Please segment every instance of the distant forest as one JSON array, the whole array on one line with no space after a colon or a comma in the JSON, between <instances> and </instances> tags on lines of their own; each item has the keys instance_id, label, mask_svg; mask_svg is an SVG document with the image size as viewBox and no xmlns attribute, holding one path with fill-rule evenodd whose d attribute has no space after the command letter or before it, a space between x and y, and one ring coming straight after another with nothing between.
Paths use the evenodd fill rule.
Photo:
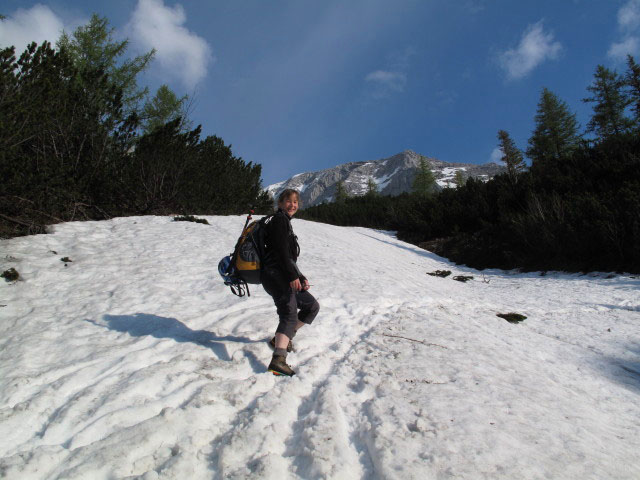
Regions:
<instances>
[{"instance_id":1,"label":"distant forest","mask_svg":"<svg viewBox=\"0 0 640 480\"><path fill-rule=\"evenodd\" d=\"M63 33L54 50L50 43L32 44L17 58L14 47L0 50L0 223L0 236L6 237L44 232L47 224L73 220L106 219L116 216L158 214L221 214L244 213L253 205L259 211L272 209L272 202L261 186L261 166L234 156L230 147L220 138L213 136L201 139L201 127L192 128L188 119L190 100L187 96L180 97L164 85L153 95L137 85L136 77L153 61L155 51L133 58L126 58L127 41L115 42L107 19L94 15L88 23L71 34Z\"/></svg>"},{"instance_id":2,"label":"distant forest","mask_svg":"<svg viewBox=\"0 0 640 480\"><path fill-rule=\"evenodd\" d=\"M542 91L535 118L535 128L524 152L518 148L505 130L498 131L497 139L508 171L486 182L457 178L457 187L436 192L429 184L433 182L423 165L419 169L412 193L392 197L378 195L373 187L365 196L350 198L342 192L333 203L314 206L299 212L301 218L346 226L363 226L397 231L399 238L418 245L456 262L480 269L489 268L541 270L640 272L640 68L633 58L628 56L626 73L622 75L598 65L584 102L592 104L593 114L583 133L568 105L545 87ZM530 160L530 167L524 160L525 153Z\"/></svg>"},{"instance_id":3,"label":"distant forest","mask_svg":"<svg viewBox=\"0 0 640 480\"><path fill-rule=\"evenodd\" d=\"M153 94L137 85L137 77L153 61L154 51L132 58L126 58L127 41L115 42L107 19L94 15L88 24L62 36L53 49L50 43L32 44L17 58L14 47L0 50L0 238L45 232L48 224L73 220L106 219L117 216L158 214L203 215L246 213L252 206L258 214L272 210L272 200L261 186L261 166L235 156L219 136L200 137L201 127L193 128L188 117L191 98L174 94L165 84ZM518 148L504 129L496 137L508 171L487 182L457 177L457 187L436 191L429 166L423 162L417 172L413 192L394 197L380 196L371 181L366 196L349 198L339 184L334 202L301 210L300 217L335 224L397 230L398 237L475 268L640 272L640 68L630 56L623 75L599 65L584 100L593 106L593 115L583 130L568 106L546 87L542 90L532 135L524 152Z\"/></svg>"}]
</instances>

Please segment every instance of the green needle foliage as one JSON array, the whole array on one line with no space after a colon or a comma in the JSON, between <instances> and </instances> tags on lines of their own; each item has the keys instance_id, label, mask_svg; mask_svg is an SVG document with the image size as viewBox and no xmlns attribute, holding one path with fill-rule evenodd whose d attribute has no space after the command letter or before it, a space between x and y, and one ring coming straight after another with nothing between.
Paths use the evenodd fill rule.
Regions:
<instances>
[{"instance_id":1,"label":"green needle foliage","mask_svg":"<svg viewBox=\"0 0 640 480\"><path fill-rule=\"evenodd\" d=\"M173 218L173 221L184 222L189 222L198 223L202 224L209 225L209 223L206 219L200 218L198 218L192 215L185 215L181 216L177 216Z\"/></svg>"},{"instance_id":2,"label":"green needle foliage","mask_svg":"<svg viewBox=\"0 0 640 480\"><path fill-rule=\"evenodd\" d=\"M347 198L348 198L348 194L344 186L344 182L341 180L336 183L335 192L335 203L340 204L344 204Z\"/></svg>"},{"instance_id":3,"label":"green needle foliage","mask_svg":"<svg viewBox=\"0 0 640 480\"><path fill-rule=\"evenodd\" d=\"M367 191L365 195L369 197L374 197L378 195L379 195L378 186L374 180L372 179L374 178L369 178L367 182Z\"/></svg>"},{"instance_id":4,"label":"green needle foliage","mask_svg":"<svg viewBox=\"0 0 640 480\"><path fill-rule=\"evenodd\" d=\"M631 105L634 116L634 127L636 131L640 130L640 66L635 61L633 57L630 54L627 58L628 71L625 76L625 83L628 89L629 100Z\"/></svg>"},{"instance_id":5,"label":"green needle foliage","mask_svg":"<svg viewBox=\"0 0 640 480\"><path fill-rule=\"evenodd\" d=\"M20 276L18 272L13 268L8 268L10 269L4 271L0 276L0 278L4 278L6 282L13 282L19 280Z\"/></svg>"},{"instance_id":6,"label":"green needle foliage","mask_svg":"<svg viewBox=\"0 0 640 480\"><path fill-rule=\"evenodd\" d=\"M526 168L522 153L517 147L506 131L500 130L498 133L499 147L502 152L501 160L506 164L508 175L512 183L516 184L519 174Z\"/></svg>"},{"instance_id":7,"label":"green needle foliage","mask_svg":"<svg viewBox=\"0 0 640 480\"><path fill-rule=\"evenodd\" d=\"M141 116L144 132L149 133L167 123L180 118L183 123L186 118L186 104L189 96L185 95L179 98L167 85L162 85L157 91L155 96L145 104Z\"/></svg>"},{"instance_id":8,"label":"green needle foliage","mask_svg":"<svg viewBox=\"0 0 640 480\"><path fill-rule=\"evenodd\" d=\"M219 137L200 138L200 127L191 130L184 118L186 97L178 97L164 85L142 110L138 106L146 94L146 89L138 87L137 78L153 58L153 51L132 59L125 59L127 41L115 42L107 20L94 15L86 26L78 28L72 35L64 34L55 50L48 41L40 45L33 43L17 58L14 47L0 50L0 212L0 237L43 232L47 224L71 220L102 219L125 215L186 213L195 214L243 213L252 207L259 213L272 209L272 202L261 186L261 166L235 156Z\"/></svg>"},{"instance_id":9,"label":"green needle foliage","mask_svg":"<svg viewBox=\"0 0 640 480\"><path fill-rule=\"evenodd\" d=\"M499 313L495 315L506 320L510 323L514 324L518 324L528 318L527 317L521 314L515 313L516 312L512 312L508 313Z\"/></svg>"},{"instance_id":10,"label":"green needle foliage","mask_svg":"<svg viewBox=\"0 0 640 480\"><path fill-rule=\"evenodd\" d=\"M65 49L73 62L78 71L91 70L101 70L106 73L112 85L122 91L122 100L124 108L127 114L138 111L138 106L148 93L148 89L138 87L137 80L140 73L147 69L155 54L155 49L134 58L124 58L129 44L128 39L118 42L113 39L114 28L110 28L108 19L94 14L87 25L78 27L71 35L64 31L56 45L57 50ZM93 90L97 96L101 91L90 83L84 82L83 87Z\"/></svg>"},{"instance_id":11,"label":"green needle foliage","mask_svg":"<svg viewBox=\"0 0 640 480\"><path fill-rule=\"evenodd\" d=\"M425 157L421 157L419 163L412 185L412 191L417 195L427 197L433 194L435 190L436 181L429 163Z\"/></svg>"},{"instance_id":12,"label":"green needle foliage","mask_svg":"<svg viewBox=\"0 0 640 480\"><path fill-rule=\"evenodd\" d=\"M587 132L595 133L601 140L626 133L630 130L632 123L625 113L626 108L630 105L631 99L624 92L624 78L614 71L599 65L596 70L593 83L586 89L593 94L582 101L593 104L593 116L587 126Z\"/></svg>"},{"instance_id":13,"label":"green needle foliage","mask_svg":"<svg viewBox=\"0 0 640 480\"><path fill-rule=\"evenodd\" d=\"M542 92L535 119L536 127L529 141L529 147L526 152L528 157L532 159L532 163L540 163L556 161L570 154L577 149L581 142L581 138L578 133L579 127L575 114L570 113L568 106L549 90L545 87Z\"/></svg>"}]
</instances>

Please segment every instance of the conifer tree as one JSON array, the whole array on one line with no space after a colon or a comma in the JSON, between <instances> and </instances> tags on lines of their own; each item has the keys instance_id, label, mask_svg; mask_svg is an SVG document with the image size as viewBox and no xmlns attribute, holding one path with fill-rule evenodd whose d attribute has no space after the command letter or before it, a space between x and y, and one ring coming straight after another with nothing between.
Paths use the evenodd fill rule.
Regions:
<instances>
[{"instance_id":1,"label":"conifer tree","mask_svg":"<svg viewBox=\"0 0 640 480\"><path fill-rule=\"evenodd\" d=\"M512 183L516 184L519 173L523 171L526 166L524 162L522 152L517 147L507 132L503 130L498 131L499 147L503 153L501 159L506 165L508 175Z\"/></svg>"},{"instance_id":2,"label":"conifer tree","mask_svg":"<svg viewBox=\"0 0 640 480\"><path fill-rule=\"evenodd\" d=\"M635 127L640 129L640 65L637 64L632 56L628 55L627 60L628 70L625 79L625 83L628 89L632 110L634 114Z\"/></svg>"},{"instance_id":3,"label":"conifer tree","mask_svg":"<svg viewBox=\"0 0 640 480\"><path fill-rule=\"evenodd\" d=\"M122 89L123 93L123 102L126 114L137 111L142 100L148 93L148 88L139 88L137 84L137 76L148 67L155 54L155 49L134 58L122 60L129 45L129 40L117 41L113 39L114 29L109 27L109 22L107 18L93 14L88 24L78 27L70 36L67 32L63 32L56 45L58 49L65 48L73 60L75 67L81 71L85 69L99 69L108 74L115 87ZM91 89L92 85L87 84L85 88Z\"/></svg>"},{"instance_id":4,"label":"conifer tree","mask_svg":"<svg viewBox=\"0 0 640 480\"><path fill-rule=\"evenodd\" d=\"M378 195L378 187L376 183L373 179L374 178L369 178L367 184L367 192L365 196L370 197L374 197Z\"/></svg>"},{"instance_id":5,"label":"conifer tree","mask_svg":"<svg viewBox=\"0 0 640 480\"><path fill-rule=\"evenodd\" d=\"M145 104L142 114L142 121L144 133L148 133L161 126L180 117L183 129L187 131L190 127L185 120L186 116L186 103L188 99L187 95L180 98L166 85L162 84L158 89L155 96Z\"/></svg>"},{"instance_id":6,"label":"conifer tree","mask_svg":"<svg viewBox=\"0 0 640 480\"><path fill-rule=\"evenodd\" d=\"M335 202L341 204L345 202L348 195L344 186L344 182L342 180L338 181L336 185L335 198Z\"/></svg>"},{"instance_id":7,"label":"conifer tree","mask_svg":"<svg viewBox=\"0 0 640 480\"><path fill-rule=\"evenodd\" d=\"M536 126L533 133L528 142L529 146L526 151L527 156L534 162L554 161L565 156L575 150L579 144L578 125L575 114L570 113L568 106L549 90L544 88L541 95L540 100L535 118Z\"/></svg>"},{"instance_id":8,"label":"conifer tree","mask_svg":"<svg viewBox=\"0 0 640 480\"><path fill-rule=\"evenodd\" d=\"M435 188L436 181L429 163L425 157L421 156L417 171L412 184L412 191L419 196L428 196L432 194Z\"/></svg>"},{"instance_id":9,"label":"conifer tree","mask_svg":"<svg viewBox=\"0 0 640 480\"><path fill-rule=\"evenodd\" d=\"M456 170L455 174L454 179L456 186L456 187L460 187L464 185L465 184L467 179L464 176L464 175L461 170Z\"/></svg>"},{"instance_id":10,"label":"conifer tree","mask_svg":"<svg viewBox=\"0 0 640 480\"><path fill-rule=\"evenodd\" d=\"M109 84L108 76L102 70L86 68L79 72L65 49L55 51L46 40L41 46L31 43L16 62L14 47L0 51L0 98L0 192L0 210L10 211L2 201L12 197L25 200L10 206L14 218L28 218L20 224L28 224L35 218L70 220L99 214L105 216L101 204L114 198L112 187L117 180L115 160L126 153L125 140L130 128L122 118L121 92ZM99 92L100 101L96 101L95 92ZM93 86L92 91L84 88L89 84Z\"/></svg>"},{"instance_id":11,"label":"conifer tree","mask_svg":"<svg viewBox=\"0 0 640 480\"><path fill-rule=\"evenodd\" d=\"M623 91L624 81L616 72L599 65L594 76L594 82L586 89L594 95L583 99L584 102L593 103L593 115L587 126L587 132L593 132L601 139L605 139L611 136L621 134L627 132L631 126L631 120L625 116L625 110L630 101Z\"/></svg>"}]
</instances>

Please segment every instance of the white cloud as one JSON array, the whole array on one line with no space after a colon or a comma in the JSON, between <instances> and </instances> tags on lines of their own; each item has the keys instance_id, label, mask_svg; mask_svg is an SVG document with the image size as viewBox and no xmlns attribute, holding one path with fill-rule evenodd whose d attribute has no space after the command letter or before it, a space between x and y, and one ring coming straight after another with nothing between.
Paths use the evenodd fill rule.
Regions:
<instances>
[{"instance_id":1,"label":"white cloud","mask_svg":"<svg viewBox=\"0 0 640 480\"><path fill-rule=\"evenodd\" d=\"M557 58L562 48L559 42L554 41L553 34L544 32L542 21L529 26L523 34L521 41L517 48L508 50L500 55L499 60L501 67L505 70L508 79L513 80L522 78L527 75L534 69L546 60Z\"/></svg>"},{"instance_id":2,"label":"white cloud","mask_svg":"<svg viewBox=\"0 0 640 480\"><path fill-rule=\"evenodd\" d=\"M405 72L408 70L411 57L417 52L411 47L407 47L403 51L397 52L389 56L387 60L388 69L378 70L371 72L365 76L365 82L371 86L369 93L373 98L378 99L387 97L394 93L399 93L403 92L407 82L407 76Z\"/></svg>"},{"instance_id":3,"label":"white cloud","mask_svg":"<svg viewBox=\"0 0 640 480\"><path fill-rule=\"evenodd\" d=\"M629 53L630 54L633 55L635 52L640 51L640 40L636 37L628 37L620 42L612 44L608 51L608 56L616 60L620 61L624 61Z\"/></svg>"},{"instance_id":4,"label":"white cloud","mask_svg":"<svg viewBox=\"0 0 640 480\"><path fill-rule=\"evenodd\" d=\"M618 10L618 26L625 31L636 31L640 25L640 0L630 0Z\"/></svg>"},{"instance_id":5,"label":"white cloud","mask_svg":"<svg viewBox=\"0 0 640 480\"><path fill-rule=\"evenodd\" d=\"M608 56L617 61L625 61L627 54L634 55L640 52L640 38L637 33L640 29L640 0L630 0L619 9L617 17L619 30L622 32L622 38L618 41L613 43L608 50Z\"/></svg>"},{"instance_id":6,"label":"white cloud","mask_svg":"<svg viewBox=\"0 0 640 480\"><path fill-rule=\"evenodd\" d=\"M163 0L139 0L136 8L126 29L130 34L132 43L146 50L153 48L157 49L155 59L166 74L177 78L182 81L185 86L192 88L206 76L208 66L213 60L212 50L205 40L188 30L184 25L186 21L186 15L182 6L178 3L172 8L164 5Z\"/></svg>"},{"instance_id":7,"label":"white cloud","mask_svg":"<svg viewBox=\"0 0 640 480\"><path fill-rule=\"evenodd\" d=\"M55 45L63 30L63 21L46 6L38 4L29 9L19 9L11 15L6 14L7 18L0 22L0 47L16 46L16 56L19 56L31 42L35 42L39 44L46 40Z\"/></svg>"},{"instance_id":8,"label":"white cloud","mask_svg":"<svg viewBox=\"0 0 640 480\"><path fill-rule=\"evenodd\" d=\"M490 162L496 163L500 163L502 162L502 158L504 154L501 148L497 147L492 151L490 158Z\"/></svg>"}]
</instances>

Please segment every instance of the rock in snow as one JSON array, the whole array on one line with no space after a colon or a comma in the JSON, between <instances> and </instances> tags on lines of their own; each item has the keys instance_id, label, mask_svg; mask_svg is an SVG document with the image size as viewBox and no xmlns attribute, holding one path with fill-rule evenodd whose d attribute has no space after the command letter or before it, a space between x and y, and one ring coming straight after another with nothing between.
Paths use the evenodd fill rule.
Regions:
<instances>
[{"instance_id":1,"label":"rock in snow","mask_svg":"<svg viewBox=\"0 0 640 480\"><path fill-rule=\"evenodd\" d=\"M495 270L479 272L457 265L395 238L391 233L361 228L347 228L293 220L302 248L301 265L322 307L318 319L295 337L297 350L287 360L299 372L294 378L275 377L266 371L271 354L267 344L277 325L275 306L260 286L253 287L251 298L235 298L217 275L217 261L232 249L244 221L243 217L206 217L211 225L172 221L167 217L136 217L55 225L53 234L1 240L0 270L15 268L22 278L0 287L0 381L0 476L9 479L212 479L233 478L290 479L540 479L640 479L640 346L638 336L640 279L625 275L522 274ZM426 274L437 269L475 277L466 284ZM511 310L528 316L525 322L515 325L495 316ZM60 256L74 259L65 269Z\"/></svg>"}]
</instances>

